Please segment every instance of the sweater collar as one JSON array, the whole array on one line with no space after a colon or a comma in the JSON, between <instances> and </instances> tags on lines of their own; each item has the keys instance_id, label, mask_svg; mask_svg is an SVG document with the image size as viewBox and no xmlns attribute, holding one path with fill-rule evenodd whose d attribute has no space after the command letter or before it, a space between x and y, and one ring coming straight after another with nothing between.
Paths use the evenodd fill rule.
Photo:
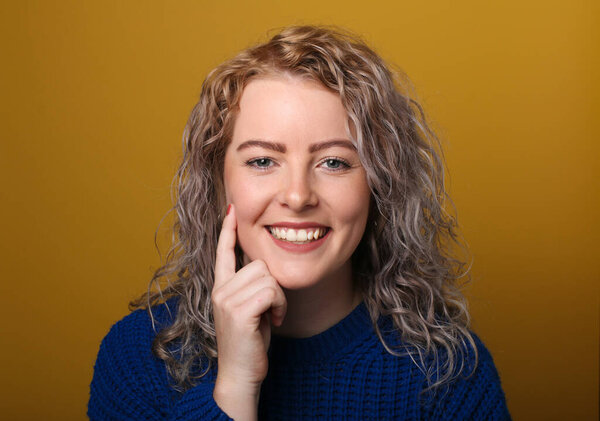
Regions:
<instances>
[{"instance_id":1,"label":"sweater collar","mask_svg":"<svg viewBox=\"0 0 600 421\"><path fill-rule=\"evenodd\" d=\"M350 313L337 323L323 332L307 338L293 338L276 335L272 335L269 353L269 359L285 364L304 363L317 363L326 361L338 355L343 354L346 348L351 349L357 343L374 331L368 310L363 300Z\"/></svg>"}]
</instances>

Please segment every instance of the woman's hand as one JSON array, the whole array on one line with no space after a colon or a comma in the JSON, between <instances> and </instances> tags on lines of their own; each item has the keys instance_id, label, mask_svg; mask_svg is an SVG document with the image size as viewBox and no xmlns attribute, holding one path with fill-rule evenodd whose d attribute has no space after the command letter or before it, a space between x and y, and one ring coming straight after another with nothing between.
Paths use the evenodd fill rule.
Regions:
<instances>
[{"instance_id":1,"label":"woman's hand","mask_svg":"<svg viewBox=\"0 0 600 421\"><path fill-rule=\"evenodd\" d=\"M218 366L217 378L213 395L218 405L231 417L237 420L256 419L260 387L267 373L268 367L267 352L271 337L271 323L280 327L286 312L287 302L282 289L270 273L265 263L258 259L246 265L236 273L236 262L234 248L236 244L236 216L234 206L230 205L229 212L224 220L217 247L215 269L215 279L212 294L213 313L217 338Z\"/></svg>"}]
</instances>

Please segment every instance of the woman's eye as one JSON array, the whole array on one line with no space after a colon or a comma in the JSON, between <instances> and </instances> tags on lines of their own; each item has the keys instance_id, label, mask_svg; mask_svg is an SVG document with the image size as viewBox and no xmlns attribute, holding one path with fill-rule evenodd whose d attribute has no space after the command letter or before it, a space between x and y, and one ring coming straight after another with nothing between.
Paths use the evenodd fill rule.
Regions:
<instances>
[{"instance_id":1,"label":"woman's eye","mask_svg":"<svg viewBox=\"0 0 600 421\"><path fill-rule=\"evenodd\" d=\"M267 158L257 158L246 162L246 165L257 168L262 169L266 169L270 167L272 162L271 159Z\"/></svg>"},{"instance_id":2,"label":"woman's eye","mask_svg":"<svg viewBox=\"0 0 600 421\"><path fill-rule=\"evenodd\" d=\"M323 162L327 167L328 169L335 170L340 170L348 168L350 168L350 165L346 162L344 160L336 158L328 158L323 161Z\"/></svg>"}]
</instances>

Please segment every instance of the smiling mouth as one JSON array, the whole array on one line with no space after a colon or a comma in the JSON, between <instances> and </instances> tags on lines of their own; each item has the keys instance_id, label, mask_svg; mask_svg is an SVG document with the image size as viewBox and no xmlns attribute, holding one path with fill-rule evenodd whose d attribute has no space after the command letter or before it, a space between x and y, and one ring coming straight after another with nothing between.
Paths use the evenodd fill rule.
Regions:
<instances>
[{"instance_id":1,"label":"smiling mouth","mask_svg":"<svg viewBox=\"0 0 600 421\"><path fill-rule=\"evenodd\" d=\"M307 244L318 240L324 237L330 230L330 228L326 227L299 229L266 226L266 228L271 235L276 239L294 244Z\"/></svg>"}]
</instances>

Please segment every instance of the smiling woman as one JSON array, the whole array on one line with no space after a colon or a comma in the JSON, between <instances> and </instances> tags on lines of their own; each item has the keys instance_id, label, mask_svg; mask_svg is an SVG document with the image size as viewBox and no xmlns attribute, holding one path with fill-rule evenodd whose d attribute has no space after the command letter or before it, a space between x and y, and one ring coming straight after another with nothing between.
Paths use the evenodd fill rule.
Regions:
<instances>
[{"instance_id":1,"label":"smiling woman","mask_svg":"<svg viewBox=\"0 0 600 421\"><path fill-rule=\"evenodd\" d=\"M443 183L443 167L436 137L428 127L420 105L401 93L385 63L361 41L347 34L320 27L290 27L261 45L248 49L209 73L185 131L183 161L176 177L178 188L174 231L179 239L150 283L158 287L131 304L135 311L113 326L102 342L95 368L88 411L90 419L510 419L497 371L487 348L469 328L465 301L455 282L466 275L464 264L450 254L448 246L456 239L456 221L441 207L447 197ZM169 279L169 285L161 290L160 279Z\"/></svg>"}]
</instances>

